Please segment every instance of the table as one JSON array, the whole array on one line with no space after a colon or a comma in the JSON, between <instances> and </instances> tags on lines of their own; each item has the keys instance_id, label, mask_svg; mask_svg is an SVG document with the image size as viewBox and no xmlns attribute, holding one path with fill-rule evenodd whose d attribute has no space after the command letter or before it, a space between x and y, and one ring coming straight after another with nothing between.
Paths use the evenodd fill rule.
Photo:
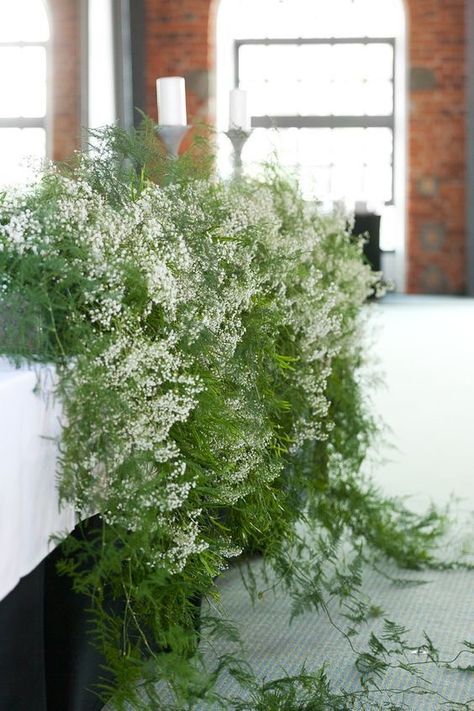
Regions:
<instances>
[{"instance_id":1,"label":"table","mask_svg":"<svg viewBox=\"0 0 474 711\"><path fill-rule=\"evenodd\" d=\"M53 395L56 375L53 368L46 366L33 366L27 365L17 368L3 357L0 361L0 600L13 590L21 578L35 569L54 547L51 535L61 533L70 533L77 523L73 506L59 506L56 484L56 472L57 444L60 433L61 406Z\"/></svg>"},{"instance_id":2,"label":"table","mask_svg":"<svg viewBox=\"0 0 474 711\"><path fill-rule=\"evenodd\" d=\"M103 705L90 689L97 682L99 669L104 660L90 643L88 614L89 600L72 591L70 578L56 575L56 562L62 551L50 538L55 533L82 535L76 527L75 509L70 505L60 507L56 486L58 445L61 429L61 405L54 396L56 378L54 367L26 365L18 368L4 358L0 358L0 711L98 711Z\"/></svg>"}]
</instances>

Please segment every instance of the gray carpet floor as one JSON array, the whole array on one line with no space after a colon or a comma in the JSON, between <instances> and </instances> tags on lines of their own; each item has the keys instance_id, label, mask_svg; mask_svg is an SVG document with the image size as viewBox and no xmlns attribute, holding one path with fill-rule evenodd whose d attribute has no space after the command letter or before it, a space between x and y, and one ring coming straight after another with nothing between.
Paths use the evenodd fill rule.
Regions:
<instances>
[{"instance_id":1,"label":"gray carpet floor","mask_svg":"<svg viewBox=\"0 0 474 711\"><path fill-rule=\"evenodd\" d=\"M315 670L325 663L334 690L356 691L360 689L359 677L355 665L356 655L347 642L324 614L308 613L296 617L289 626L290 602L287 596L269 593L252 607L237 570L231 570L219 583L225 615L236 622L245 647L247 660L262 679L272 679L299 672L303 664L310 670ZM444 572L407 573L390 569L392 573L400 577L426 581L423 585L401 588L374 571L365 571L364 589L371 601L382 607L387 618L400 623L409 629L408 639L415 649L422 643L424 630L428 633L443 659L449 660L459 652L465 639L474 642L474 573L460 571ZM464 703L471 701L470 708L474 709L474 673L454 670L432 668L424 672L425 678L430 680L432 689L442 696L383 693L374 697L383 709L392 700L398 703L405 702L408 709L427 711L453 707L443 705L443 698ZM413 680L407 673L395 671L388 673L381 684L384 689L403 689L413 686ZM377 620L363 627L353 643L357 650L364 651L371 631L379 634L383 621ZM233 679L224 676L218 688L227 694L236 694L238 688ZM334 621L344 627L344 623L335 608L332 612ZM472 658L467 655L458 660L463 665L472 664ZM220 653L231 650L222 645L217 649ZM426 656L413 654L413 659L425 660ZM199 704L201 710L211 707Z\"/></svg>"}]
</instances>

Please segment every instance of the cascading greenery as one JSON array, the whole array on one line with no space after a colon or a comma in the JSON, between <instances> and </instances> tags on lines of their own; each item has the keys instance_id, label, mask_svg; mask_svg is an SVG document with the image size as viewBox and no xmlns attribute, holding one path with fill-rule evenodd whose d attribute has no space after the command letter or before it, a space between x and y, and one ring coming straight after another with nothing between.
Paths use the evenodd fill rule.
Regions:
<instances>
[{"instance_id":1,"label":"cascading greenery","mask_svg":"<svg viewBox=\"0 0 474 711\"><path fill-rule=\"evenodd\" d=\"M361 241L351 236L345 216L323 216L317 206L305 203L292 183L273 169L265 179L223 182L211 177L202 146L177 162L166 161L147 123L133 136L113 127L100 133L94 153L81 156L68 168L49 167L32 187L0 196L0 288L7 314L1 327L1 351L14 357L56 364L64 416L58 479L62 498L73 502L83 517L99 510L102 524L85 539L72 539L61 570L73 576L76 589L89 594L99 640L113 675L102 690L120 707L164 709L154 682L162 678L175 690L177 708L191 708L197 696L218 700L212 686L224 667L249 681L233 657L204 672L197 662L199 599L216 595L215 578L238 556L258 552L272 565L295 597L295 610L324 606L326 591L358 606L358 620L368 616L356 599L363 544L413 568L429 562L441 521L437 516L413 517L397 502L384 500L358 472L376 427L366 406L359 374L364 357L363 318L365 300L380 288L378 278L363 261ZM357 708L331 692L322 672L309 684L305 675L268 689L253 690L256 708ZM339 544L348 537L357 551L350 574L329 575L324 564L335 560ZM233 633L220 619L205 616L201 635ZM296 705L300 688L322 704ZM316 536L301 535L302 524Z\"/></svg>"}]
</instances>

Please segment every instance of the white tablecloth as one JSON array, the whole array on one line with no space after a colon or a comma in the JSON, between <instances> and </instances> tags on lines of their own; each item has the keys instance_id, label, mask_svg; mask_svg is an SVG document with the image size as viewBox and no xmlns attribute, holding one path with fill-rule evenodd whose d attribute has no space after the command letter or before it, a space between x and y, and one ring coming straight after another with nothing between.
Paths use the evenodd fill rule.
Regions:
<instances>
[{"instance_id":1,"label":"white tablecloth","mask_svg":"<svg viewBox=\"0 0 474 711\"><path fill-rule=\"evenodd\" d=\"M69 532L75 527L75 516L73 508L69 506L59 509L56 480L57 444L60 431L60 404L53 399L54 369L47 367L27 366L17 369L5 359L0 358L0 600L12 590L21 578L33 570L54 547L50 539L52 533Z\"/></svg>"}]
</instances>

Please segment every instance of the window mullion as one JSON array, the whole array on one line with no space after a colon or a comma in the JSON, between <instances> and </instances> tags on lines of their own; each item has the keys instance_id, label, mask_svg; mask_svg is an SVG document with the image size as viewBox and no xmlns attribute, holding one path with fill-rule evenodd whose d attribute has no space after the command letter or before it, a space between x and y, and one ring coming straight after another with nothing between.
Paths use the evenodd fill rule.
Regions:
<instances>
[{"instance_id":1,"label":"window mullion","mask_svg":"<svg viewBox=\"0 0 474 711\"><path fill-rule=\"evenodd\" d=\"M340 115L318 116L296 116L288 115L270 116L252 116L251 121L252 128L359 128L376 128L380 127L393 129L394 125L394 120L393 115L383 116L366 116Z\"/></svg>"},{"instance_id":2,"label":"window mullion","mask_svg":"<svg viewBox=\"0 0 474 711\"><path fill-rule=\"evenodd\" d=\"M22 129L27 128L42 128L46 129L46 117L0 117L0 128L18 128Z\"/></svg>"},{"instance_id":3,"label":"window mullion","mask_svg":"<svg viewBox=\"0 0 474 711\"><path fill-rule=\"evenodd\" d=\"M34 47L41 47L46 48L48 44L47 42L35 41L6 41L0 40L0 47L15 47L19 48Z\"/></svg>"},{"instance_id":4,"label":"window mullion","mask_svg":"<svg viewBox=\"0 0 474 711\"><path fill-rule=\"evenodd\" d=\"M267 46L276 45L298 45L296 46L307 45L322 44L326 45L349 44L378 44L382 43L386 44L395 45L395 41L393 37L357 37L343 38L345 37L329 38L268 38L262 39L256 38L235 40L235 46L238 48L243 45L263 45Z\"/></svg>"}]
</instances>

